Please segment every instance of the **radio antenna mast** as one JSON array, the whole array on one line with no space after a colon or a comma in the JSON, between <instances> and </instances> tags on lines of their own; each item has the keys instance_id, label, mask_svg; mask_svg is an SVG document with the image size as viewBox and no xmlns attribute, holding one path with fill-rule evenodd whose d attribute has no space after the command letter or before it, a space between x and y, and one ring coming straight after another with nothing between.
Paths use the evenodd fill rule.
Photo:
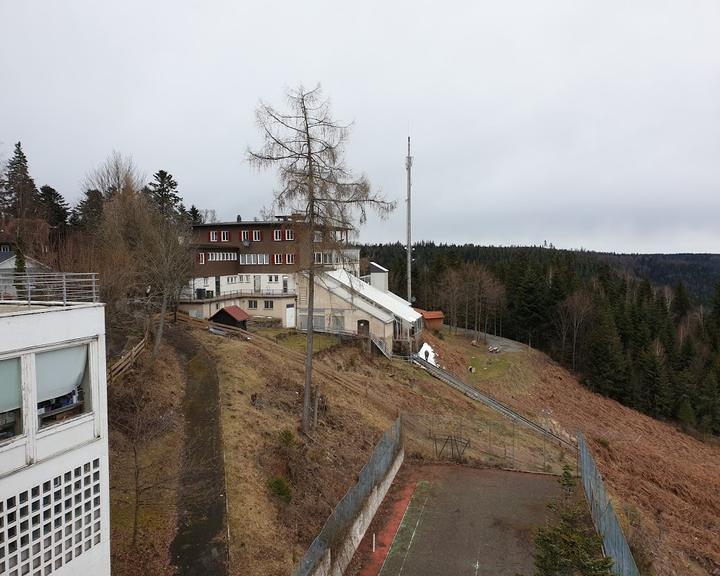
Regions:
<instances>
[{"instance_id":1,"label":"radio antenna mast","mask_svg":"<svg viewBox=\"0 0 720 576\"><path fill-rule=\"evenodd\" d=\"M412 262L412 252L411 229L411 171L413 158L410 154L410 136L408 136L408 148L406 160L407 182L407 258L407 301L412 304L411 276Z\"/></svg>"}]
</instances>

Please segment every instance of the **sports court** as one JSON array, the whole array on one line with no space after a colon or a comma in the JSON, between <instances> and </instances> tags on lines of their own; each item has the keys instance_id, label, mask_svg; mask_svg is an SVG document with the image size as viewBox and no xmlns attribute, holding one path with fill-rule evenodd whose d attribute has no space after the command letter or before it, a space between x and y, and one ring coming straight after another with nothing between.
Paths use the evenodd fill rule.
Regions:
<instances>
[{"instance_id":1,"label":"sports court","mask_svg":"<svg viewBox=\"0 0 720 576\"><path fill-rule=\"evenodd\" d=\"M561 493L555 476L486 469L477 469L454 465L424 465L420 466L404 466L384 501L359 550L358 574L365 576L437 576L441 575L498 576L533 573L533 540L536 527L543 525L548 515L547 503ZM372 533L376 534L376 551L372 552Z\"/></svg>"}]
</instances>

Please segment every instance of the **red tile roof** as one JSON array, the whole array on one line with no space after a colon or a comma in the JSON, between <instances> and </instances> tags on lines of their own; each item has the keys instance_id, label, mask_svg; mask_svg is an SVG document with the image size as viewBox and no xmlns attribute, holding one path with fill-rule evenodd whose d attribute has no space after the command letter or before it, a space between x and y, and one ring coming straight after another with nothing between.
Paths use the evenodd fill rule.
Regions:
<instances>
[{"instance_id":1,"label":"red tile roof","mask_svg":"<svg viewBox=\"0 0 720 576\"><path fill-rule=\"evenodd\" d=\"M225 311L238 322L247 320L250 318L249 314L239 307L234 305L230 306L227 306L221 309Z\"/></svg>"},{"instance_id":2,"label":"red tile roof","mask_svg":"<svg viewBox=\"0 0 720 576\"><path fill-rule=\"evenodd\" d=\"M424 319L444 319L444 313L441 311L429 311L417 308L414 309L421 314Z\"/></svg>"}]
</instances>

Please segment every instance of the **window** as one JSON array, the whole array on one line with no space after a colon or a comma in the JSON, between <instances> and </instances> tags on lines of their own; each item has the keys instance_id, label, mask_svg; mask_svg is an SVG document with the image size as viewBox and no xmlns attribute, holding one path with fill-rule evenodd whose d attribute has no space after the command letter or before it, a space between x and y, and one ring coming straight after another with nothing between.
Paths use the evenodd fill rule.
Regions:
<instances>
[{"instance_id":1,"label":"window","mask_svg":"<svg viewBox=\"0 0 720 576\"><path fill-rule=\"evenodd\" d=\"M251 281L251 276L249 275L245 275L244 278L245 283L250 283Z\"/></svg>"},{"instance_id":2,"label":"window","mask_svg":"<svg viewBox=\"0 0 720 576\"><path fill-rule=\"evenodd\" d=\"M274 254L274 264L279 265L277 264L282 264L283 262L282 254Z\"/></svg>"},{"instance_id":3,"label":"window","mask_svg":"<svg viewBox=\"0 0 720 576\"><path fill-rule=\"evenodd\" d=\"M295 262L295 254L288 253L287 255L286 253L286 264L294 264Z\"/></svg>"},{"instance_id":4,"label":"window","mask_svg":"<svg viewBox=\"0 0 720 576\"><path fill-rule=\"evenodd\" d=\"M257 309L257 300L248 300L248 309Z\"/></svg>"},{"instance_id":5,"label":"window","mask_svg":"<svg viewBox=\"0 0 720 576\"><path fill-rule=\"evenodd\" d=\"M260 230L254 230L252 231L253 235L253 241L261 241L262 239L262 235Z\"/></svg>"},{"instance_id":6,"label":"window","mask_svg":"<svg viewBox=\"0 0 720 576\"><path fill-rule=\"evenodd\" d=\"M271 300L265 300L264 303L264 309L268 310L273 309L274 305L274 302Z\"/></svg>"},{"instance_id":7,"label":"window","mask_svg":"<svg viewBox=\"0 0 720 576\"><path fill-rule=\"evenodd\" d=\"M13 358L0 361L0 442L19 435L23 433L22 414L21 358Z\"/></svg>"},{"instance_id":8,"label":"window","mask_svg":"<svg viewBox=\"0 0 720 576\"><path fill-rule=\"evenodd\" d=\"M0 252L10 252L10 246L7 244L4 244L0 245Z\"/></svg>"},{"instance_id":9,"label":"window","mask_svg":"<svg viewBox=\"0 0 720 576\"><path fill-rule=\"evenodd\" d=\"M279 282L279 275L269 275L268 278L268 282L271 283L275 283Z\"/></svg>"},{"instance_id":10,"label":"window","mask_svg":"<svg viewBox=\"0 0 720 576\"><path fill-rule=\"evenodd\" d=\"M278 229L275 229L273 233L273 237L274 241L281 241L282 239L282 230Z\"/></svg>"},{"instance_id":11,"label":"window","mask_svg":"<svg viewBox=\"0 0 720 576\"><path fill-rule=\"evenodd\" d=\"M230 232L226 230L222 230L224 231L221 231L221 241L224 242L228 242L230 239Z\"/></svg>"},{"instance_id":12,"label":"window","mask_svg":"<svg viewBox=\"0 0 720 576\"><path fill-rule=\"evenodd\" d=\"M262 254L258 255L258 264L262 264L265 265L269 264L270 260L268 254Z\"/></svg>"},{"instance_id":13,"label":"window","mask_svg":"<svg viewBox=\"0 0 720 576\"><path fill-rule=\"evenodd\" d=\"M315 252L314 255L314 263L317 264L322 264L322 253L320 252Z\"/></svg>"},{"instance_id":14,"label":"window","mask_svg":"<svg viewBox=\"0 0 720 576\"><path fill-rule=\"evenodd\" d=\"M294 239L294 230L290 229L286 229L285 232L285 239L289 241L295 240Z\"/></svg>"},{"instance_id":15,"label":"window","mask_svg":"<svg viewBox=\"0 0 720 576\"><path fill-rule=\"evenodd\" d=\"M210 231L210 235L209 236L210 242L217 242L217 231Z\"/></svg>"},{"instance_id":16,"label":"window","mask_svg":"<svg viewBox=\"0 0 720 576\"><path fill-rule=\"evenodd\" d=\"M319 243L322 242L323 238L322 235L322 231L315 231L314 233L313 240L315 243Z\"/></svg>"},{"instance_id":17,"label":"window","mask_svg":"<svg viewBox=\"0 0 720 576\"><path fill-rule=\"evenodd\" d=\"M205 253L199 253L199 264L204 265L205 263Z\"/></svg>"},{"instance_id":18,"label":"window","mask_svg":"<svg viewBox=\"0 0 720 576\"><path fill-rule=\"evenodd\" d=\"M241 233L241 240L244 241L248 241L249 239L249 231L247 230L242 230Z\"/></svg>"},{"instance_id":19,"label":"window","mask_svg":"<svg viewBox=\"0 0 720 576\"><path fill-rule=\"evenodd\" d=\"M331 264L332 262L332 253L330 252L324 252L323 255L323 264Z\"/></svg>"},{"instance_id":20,"label":"window","mask_svg":"<svg viewBox=\"0 0 720 576\"><path fill-rule=\"evenodd\" d=\"M82 345L35 354L37 401L37 412L40 428L45 427L91 411L90 378L88 366L88 345Z\"/></svg>"},{"instance_id":21,"label":"window","mask_svg":"<svg viewBox=\"0 0 720 576\"><path fill-rule=\"evenodd\" d=\"M209 286L209 277L205 277L204 280L204 286Z\"/></svg>"},{"instance_id":22,"label":"window","mask_svg":"<svg viewBox=\"0 0 720 576\"><path fill-rule=\"evenodd\" d=\"M226 280L226 281L228 284L232 284L237 283L237 276L228 276Z\"/></svg>"}]
</instances>

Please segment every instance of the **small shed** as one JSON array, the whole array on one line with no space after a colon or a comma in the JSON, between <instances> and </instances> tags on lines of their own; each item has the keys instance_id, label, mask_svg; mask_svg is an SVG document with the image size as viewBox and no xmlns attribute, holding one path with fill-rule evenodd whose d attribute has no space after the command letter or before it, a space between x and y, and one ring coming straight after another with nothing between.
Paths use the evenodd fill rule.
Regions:
<instances>
[{"instance_id":1,"label":"small shed","mask_svg":"<svg viewBox=\"0 0 720 576\"><path fill-rule=\"evenodd\" d=\"M224 307L210 317L210 321L222 324L239 328L245 330L247 329L247 321L250 317L247 312L237 306L233 305Z\"/></svg>"},{"instance_id":2,"label":"small shed","mask_svg":"<svg viewBox=\"0 0 720 576\"><path fill-rule=\"evenodd\" d=\"M442 328L444 321L444 314L441 310L433 311L429 311L417 308L414 309L422 315L424 328L433 331L438 331Z\"/></svg>"}]
</instances>

